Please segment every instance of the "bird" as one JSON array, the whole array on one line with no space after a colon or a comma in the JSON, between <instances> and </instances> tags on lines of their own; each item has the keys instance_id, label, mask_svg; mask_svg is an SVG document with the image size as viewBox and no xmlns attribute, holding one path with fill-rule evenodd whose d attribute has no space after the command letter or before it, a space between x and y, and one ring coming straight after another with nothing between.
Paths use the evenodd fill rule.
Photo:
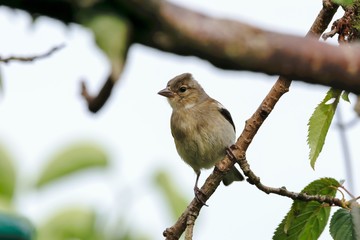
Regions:
<instances>
[{"instance_id":1,"label":"bird","mask_svg":"<svg viewBox=\"0 0 360 240\"><path fill-rule=\"evenodd\" d=\"M236 135L235 132L235 126L230 113L223 105L208 95L201 86L194 78L191 73L183 73L169 80L166 87L157 93L160 95L166 97L172 109L171 120L170 118L171 133L173 137L178 154L196 173L196 179L194 189L195 197L206 205L200 196L201 191L198 187L198 182L202 169L209 169L225 157L226 153L230 154L229 149L235 142ZM224 185L228 185L235 181L240 181L244 180L243 175L233 166L223 179Z\"/></svg>"}]
</instances>

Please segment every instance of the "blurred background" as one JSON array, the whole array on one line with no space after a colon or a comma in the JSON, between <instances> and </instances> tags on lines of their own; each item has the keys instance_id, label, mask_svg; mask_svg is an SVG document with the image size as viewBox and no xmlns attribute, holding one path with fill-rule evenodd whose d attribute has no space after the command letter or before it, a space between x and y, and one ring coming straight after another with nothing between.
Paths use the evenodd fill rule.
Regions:
<instances>
[{"instance_id":1,"label":"blurred background","mask_svg":"<svg viewBox=\"0 0 360 240\"><path fill-rule=\"evenodd\" d=\"M12 217L27 231L32 232L31 224L35 228L38 239L67 239L75 236L79 239L161 239L163 230L171 226L193 197L194 172L178 156L170 131L170 121L171 109L165 99L157 94L173 76L190 71L209 94L223 104L232 114L239 135L246 121L251 116L278 77L248 72L223 71L196 57L182 57L134 44L130 49L123 74L106 105L96 114L90 113L81 94L80 80L86 80L90 93L96 93L109 73L110 65L105 55L96 46L92 32L83 26L72 24L66 25L54 19L40 17L33 22L31 17L23 11L0 7L0 56L31 56L43 53L55 46L65 44L64 48L46 58L29 63L13 62L1 65L0 120L0 165L4 171L0 174L0 180L8 181L2 185L9 187L0 203L2 211L18 214ZM289 93L285 94L256 136L247 153L247 158L252 168L266 185L277 187L286 186L288 190L299 191L312 181L322 177L331 177L345 180L345 187L350 180L345 171L343 154L335 117L322 152L313 171L308 160L309 150L306 141L308 120L317 104L324 98L328 88L294 81ZM209 207L203 209L195 227L195 239L270 239L277 226L290 208L292 201L288 198L265 194L246 182L232 184L226 189L222 184L208 202ZM323 2L311 0L296 1L276 0L271 1L199 0L172 0L179 4L213 16L236 19L273 31L304 36L321 8ZM346 130L354 169L360 169L358 158L360 151L357 144L360 128L359 123ZM350 94L351 103L340 102L339 109L344 122L349 122L356 118L353 108L356 98ZM355 176L353 194L359 194L359 176ZM201 184L211 171L203 171L200 180ZM326 228L320 239L330 239ZM342 15L340 10L335 19Z\"/></svg>"}]
</instances>

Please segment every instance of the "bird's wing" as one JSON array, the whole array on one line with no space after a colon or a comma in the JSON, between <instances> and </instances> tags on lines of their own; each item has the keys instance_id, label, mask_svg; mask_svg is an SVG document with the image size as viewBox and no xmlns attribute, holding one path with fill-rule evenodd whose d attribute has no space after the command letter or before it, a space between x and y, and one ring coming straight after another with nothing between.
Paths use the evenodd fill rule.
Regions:
<instances>
[{"instance_id":1,"label":"bird's wing","mask_svg":"<svg viewBox=\"0 0 360 240\"><path fill-rule=\"evenodd\" d=\"M222 104L218 103L219 111L224 118L233 126L235 132L235 126L230 113Z\"/></svg>"}]
</instances>

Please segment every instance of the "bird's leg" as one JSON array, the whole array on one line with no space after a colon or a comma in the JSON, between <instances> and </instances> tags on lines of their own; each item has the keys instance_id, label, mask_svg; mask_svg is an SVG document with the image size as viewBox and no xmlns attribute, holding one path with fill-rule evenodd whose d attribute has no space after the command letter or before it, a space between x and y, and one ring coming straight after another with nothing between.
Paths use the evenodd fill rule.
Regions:
<instances>
[{"instance_id":1,"label":"bird's leg","mask_svg":"<svg viewBox=\"0 0 360 240\"><path fill-rule=\"evenodd\" d=\"M203 204L203 205L208 206L206 203L203 198L204 198L204 194L198 186L198 181L201 173L200 170L197 170L195 171L197 176L196 175L196 179L194 189L194 193L197 200Z\"/></svg>"}]
</instances>

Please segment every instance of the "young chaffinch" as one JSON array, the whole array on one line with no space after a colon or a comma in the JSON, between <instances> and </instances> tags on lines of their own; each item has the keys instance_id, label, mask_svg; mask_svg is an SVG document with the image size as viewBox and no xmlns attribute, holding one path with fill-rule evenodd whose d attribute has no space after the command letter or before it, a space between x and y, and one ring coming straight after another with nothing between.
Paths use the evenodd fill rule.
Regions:
<instances>
[{"instance_id":1,"label":"young chaffinch","mask_svg":"<svg viewBox=\"0 0 360 240\"><path fill-rule=\"evenodd\" d=\"M197 185L200 174L200 170L204 168L207 169L213 167L216 163L224 158L227 148L234 144L236 136L234 123L229 112L217 101L208 96L199 83L194 79L190 73L185 73L171 79L168 83L166 88L157 93L166 97L173 110L171 117L171 131L178 153L183 160L192 167L197 176L194 188L195 196L201 201L198 195L200 191ZM240 181L244 179L240 172L233 166L229 172L224 177L223 182L226 186L230 184L234 181Z\"/></svg>"}]
</instances>

